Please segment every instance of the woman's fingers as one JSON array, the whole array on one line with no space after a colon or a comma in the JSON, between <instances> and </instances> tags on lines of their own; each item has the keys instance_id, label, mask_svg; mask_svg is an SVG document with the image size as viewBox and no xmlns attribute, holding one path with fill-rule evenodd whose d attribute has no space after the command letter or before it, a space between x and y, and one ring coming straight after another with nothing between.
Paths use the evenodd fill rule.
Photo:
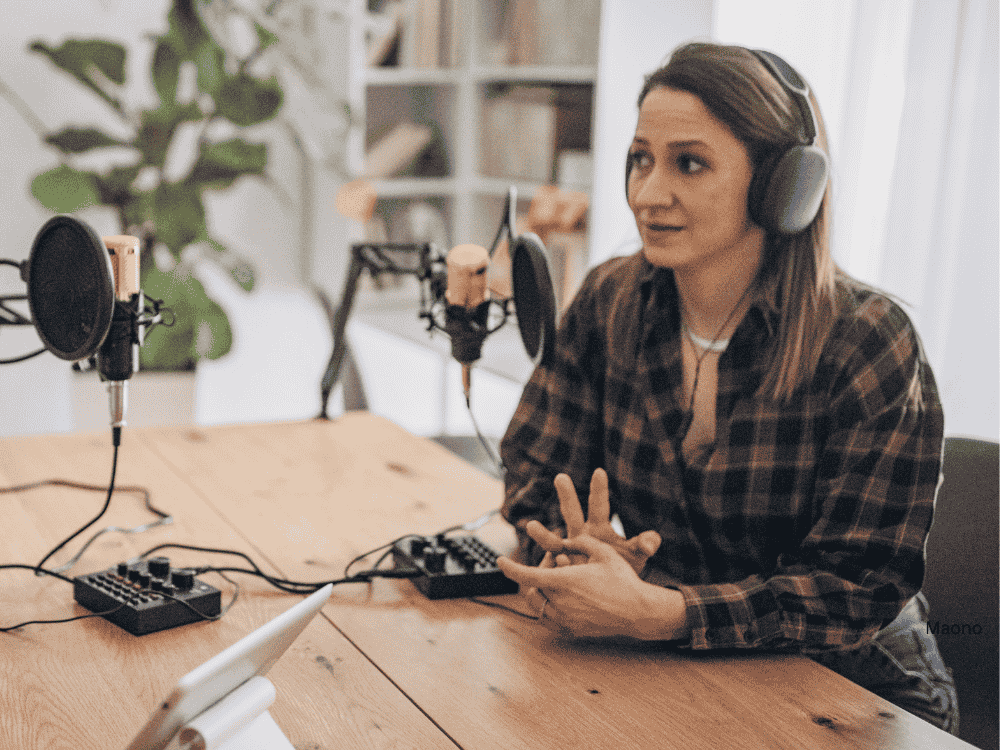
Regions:
<instances>
[{"instance_id":1,"label":"woman's fingers","mask_svg":"<svg viewBox=\"0 0 1000 750\"><path fill-rule=\"evenodd\" d=\"M646 559L652 557L658 550L662 542L660 535L656 531L648 530L628 540L628 545L633 555Z\"/></svg>"},{"instance_id":2,"label":"woman's fingers","mask_svg":"<svg viewBox=\"0 0 1000 750\"><path fill-rule=\"evenodd\" d=\"M572 481L566 473L560 473L555 478L554 483L560 503L560 509L567 528L567 536L572 537L583 533L585 521L581 505Z\"/></svg>"},{"instance_id":3,"label":"woman's fingers","mask_svg":"<svg viewBox=\"0 0 1000 750\"><path fill-rule=\"evenodd\" d=\"M610 507L608 478L604 469L598 468L593 472L590 485L590 492L588 502L588 519L591 525L601 525L610 524Z\"/></svg>"},{"instance_id":4,"label":"woman's fingers","mask_svg":"<svg viewBox=\"0 0 1000 750\"><path fill-rule=\"evenodd\" d=\"M548 529L542 524L536 520L532 520L527 523L525 529L529 536L538 544L549 553L555 554L562 551L564 542L563 538Z\"/></svg>"}]
</instances>

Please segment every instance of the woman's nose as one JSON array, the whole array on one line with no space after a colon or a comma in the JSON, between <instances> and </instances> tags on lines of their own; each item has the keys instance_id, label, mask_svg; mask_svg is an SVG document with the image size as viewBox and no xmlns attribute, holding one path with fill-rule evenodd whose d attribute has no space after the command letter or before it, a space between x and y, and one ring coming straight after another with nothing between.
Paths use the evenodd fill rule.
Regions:
<instances>
[{"instance_id":1,"label":"woman's nose","mask_svg":"<svg viewBox=\"0 0 1000 750\"><path fill-rule=\"evenodd\" d=\"M661 168L657 165L646 174L641 175L631 174L629 182L629 202L634 208L672 205L676 199L676 195L672 179L665 169Z\"/></svg>"}]
</instances>

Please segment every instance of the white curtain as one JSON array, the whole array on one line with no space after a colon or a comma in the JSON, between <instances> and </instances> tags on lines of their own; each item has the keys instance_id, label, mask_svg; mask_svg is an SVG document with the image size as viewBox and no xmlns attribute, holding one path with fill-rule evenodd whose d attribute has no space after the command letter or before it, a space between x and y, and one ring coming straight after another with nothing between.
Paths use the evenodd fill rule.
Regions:
<instances>
[{"instance_id":1,"label":"white curtain","mask_svg":"<svg viewBox=\"0 0 1000 750\"><path fill-rule=\"evenodd\" d=\"M847 271L900 297L922 337L937 378L946 413L946 433L1000 439L998 403L1000 356L998 277L1000 193L998 99L998 9L996 0L755 0L716 0L712 35L719 41L773 49L799 69L816 90L829 130L834 171L834 247L837 260Z\"/></svg>"}]
</instances>

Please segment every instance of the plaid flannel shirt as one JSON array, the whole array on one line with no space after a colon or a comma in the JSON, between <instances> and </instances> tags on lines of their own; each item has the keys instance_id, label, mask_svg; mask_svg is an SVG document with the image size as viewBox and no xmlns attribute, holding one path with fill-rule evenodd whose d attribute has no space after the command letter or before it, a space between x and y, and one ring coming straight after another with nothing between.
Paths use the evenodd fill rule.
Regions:
<instances>
[{"instance_id":1,"label":"plaid flannel shirt","mask_svg":"<svg viewBox=\"0 0 1000 750\"><path fill-rule=\"evenodd\" d=\"M619 515L627 537L655 528L664 541L646 568L646 580L678 589L684 595L692 648L786 648L811 653L850 648L871 639L922 586L925 542L931 522L943 441L943 416L932 374L906 313L884 296L868 291L844 291L842 308L811 382L784 405L754 394L767 371L776 313L764 294L754 301L718 362L717 430L711 451L686 463L679 446L690 413L682 395L681 335L676 288L671 270L655 268L640 253L607 261L591 271L560 323L555 362L535 369L500 447L507 470L503 516L517 528L523 558L536 565L543 553L523 531L528 520L537 519L553 530L565 530L552 480L559 471L569 474L585 507L592 471L603 466L609 475L612 513Z\"/></svg>"}]
</instances>

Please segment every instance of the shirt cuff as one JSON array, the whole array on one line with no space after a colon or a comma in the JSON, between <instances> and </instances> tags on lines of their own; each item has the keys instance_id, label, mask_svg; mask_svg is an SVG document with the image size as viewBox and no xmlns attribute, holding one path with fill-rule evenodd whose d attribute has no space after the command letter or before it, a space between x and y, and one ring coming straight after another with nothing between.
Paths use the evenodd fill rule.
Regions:
<instances>
[{"instance_id":1,"label":"shirt cuff","mask_svg":"<svg viewBox=\"0 0 1000 750\"><path fill-rule=\"evenodd\" d=\"M684 597L692 649L747 648L757 648L784 640L780 609L773 593L763 581L748 586L743 584L721 584L677 587Z\"/></svg>"}]
</instances>

